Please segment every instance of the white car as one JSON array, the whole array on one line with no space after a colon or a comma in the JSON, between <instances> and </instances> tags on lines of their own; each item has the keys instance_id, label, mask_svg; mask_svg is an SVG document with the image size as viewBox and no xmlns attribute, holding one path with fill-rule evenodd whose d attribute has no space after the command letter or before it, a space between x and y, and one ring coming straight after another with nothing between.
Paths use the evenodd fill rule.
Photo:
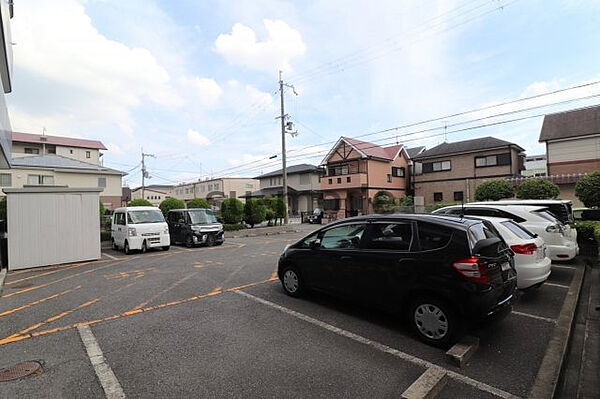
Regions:
<instances>
[{"instance_id":1,"label":"white car","mask_svg":"<svg viewBox=\"0 0 600 399\"><path fill-rule=\"evenodd\" d=\"M517 289L525 289L543 284L547 280L551 273L551 261L546 254L546 246L543 239L512 220L504 218L486 217L477 217L473 216L467 218L475 218L491 222L498 232L515 254L514 260L517 274Z\"/></svg>"},{"instance_id":2,"label":"white car","mask_svg":"<svg viewBox=\"0 0 600 399\"><path fill-rule=\"evenodd\" d=\"M153 207L143 206L141 207L128 207L118 208L113 212L111 231L111 237L113 249L117 249L122 248L127 255L133 250L139 250L143 252L150 248L159 247L167 251L170 247L170 238L168 226L160 209Z\"/></svg>"},{"instance_id":3,"label":"white car","mask_svg":"<svg viewBox=\"0 0 600 399\"><path fill-rule=\"evenodd\" d=\"M576 234L572 228L568 225L564 225L558 220L544 207L534 206L506 205L480 204L476 205L468 203L463 206L452 206L441 208L432 213L437 214L467 215L478 216L484 216L506 218L510 219L518 223L530 231L542 237L546 245L548 257L552 260L564 261L573 259L579 252L579 247L576 240Z\"/></svg>"}]
</instances>

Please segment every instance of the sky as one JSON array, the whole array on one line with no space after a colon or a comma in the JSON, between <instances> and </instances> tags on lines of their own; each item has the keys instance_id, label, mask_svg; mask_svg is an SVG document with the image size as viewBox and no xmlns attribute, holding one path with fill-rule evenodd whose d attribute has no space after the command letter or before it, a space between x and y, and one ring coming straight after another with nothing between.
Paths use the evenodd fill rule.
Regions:
<instances>
[{"instance_id":1,"label":"sky","mask_svg":"<svg viewBox=\"0 0 600 399\"><path fill-rule=\"evenodd\" d=\"M530 156L545 152L538 140L543 115L600 103L600 11L599 0L474 0L416 1L374 0L368 3L337 0L291 1L267 0L188 0L166 1L141 0L18 0L11 26L14 56L13 93L6 95L13 131L95 139L105 143L104 166L128 172L123 184L135 187L141 183L140 161L142 151L156 156L146 158L150 178L146 184L174 184L212 177L256 176L281 167L281 145L279 71L286 86L284 91L285 111L296 135L286 134L288 164L319 163L341 135L385 145L427 146L491 135L521 145Z\"/></svg>"}]
</instances>

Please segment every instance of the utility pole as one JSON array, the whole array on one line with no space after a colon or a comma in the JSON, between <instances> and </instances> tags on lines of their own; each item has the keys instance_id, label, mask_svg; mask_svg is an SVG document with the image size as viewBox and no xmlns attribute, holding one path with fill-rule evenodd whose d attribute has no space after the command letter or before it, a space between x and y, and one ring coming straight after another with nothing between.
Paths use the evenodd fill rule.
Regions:
<instances>
[{"instance_id":1,"label":"utility pole","mask_svg":"<svg viewBox=\"0 0 600 399\"><path fill-rule=\"evenodd\" d=\"M141 155L142 157L141 161L142 169L142 199L145 199L145 178L150 178L149 174L146 169L145 164L145 157L149 157L156 158L156 156L152 154L148 154L143 152L143 147L142 149Z\"/></svg>"},{"instance_id":2,"label":"utility pole","mask_svg":"<svg viewBox=\"0 0 600 399\"><path fill-rule=\"evenodd\" d=\"M295 136L296 132L288 132L286 129L286 122L285 120L287 117L284 110L284 86L292 88L295 95L297 94L293 85L285 84L282 79L282 71L279 71L279 85L281 108L281 112L279 117L281 120L282 151L282 164L283 186L283 198L286 209L284 217L284 224L288 224L289 221L288 210L289 209L288 202L287 169L286 168L286 133L289 133Z\"/></svg>"}]
</instances>

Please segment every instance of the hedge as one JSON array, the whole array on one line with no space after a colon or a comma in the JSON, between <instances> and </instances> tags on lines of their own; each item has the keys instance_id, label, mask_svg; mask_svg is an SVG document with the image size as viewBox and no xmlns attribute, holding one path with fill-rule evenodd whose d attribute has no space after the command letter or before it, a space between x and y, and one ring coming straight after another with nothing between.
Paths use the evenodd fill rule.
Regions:
<instances>
[{"instance_id":1,"label":"hedge","mask_svg":"<svg viewBox=\"0 0 600 399\"><path fill-rule=\"evenodd\" d=\"M246 229L246 228L247 227L242 224L223 224L223 227L224 231L234 231Z\"/></svg>"},{"instance_id":2,"label":"hedge","mask_svg":"<svg viewBox=\"0 0 600 399\"><path fill-rule=\"evenodd\" d=\"M579 221L575 223L576 231L577 229L578 240L583 241L595 241L600 246L600 221Z\"/></svg>"}]
</instances>

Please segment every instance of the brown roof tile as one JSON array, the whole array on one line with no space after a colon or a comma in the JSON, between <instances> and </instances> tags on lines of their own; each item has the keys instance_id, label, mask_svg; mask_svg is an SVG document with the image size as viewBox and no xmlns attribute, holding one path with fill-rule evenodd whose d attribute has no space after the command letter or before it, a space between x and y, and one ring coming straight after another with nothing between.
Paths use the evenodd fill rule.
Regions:
<instances>
[{"instance_id":1,"label":"brown roof tile","mask_svg":"<svg viewBox=\"0 0 600 399\"><path fill-rule=\"evenodd\" d=\"M556 139L577 137L590 135L600 133L600 106L594 106L553 114L545 115L539 139L540 142Z\"/></svg>"},{"instance_id":2,"label":"brown roof tile","mask_svg":"<svg viewBox=\"0 0 600 399\"><path fill-rule=\"evenodd\" d=\"M84 139L55 136L33 134L29 133L13 132L12 135L12 142L19 142L57 145L71 147L85 148L103 150L108 150L100 141Z\"/></svg>"}]
</instances>

